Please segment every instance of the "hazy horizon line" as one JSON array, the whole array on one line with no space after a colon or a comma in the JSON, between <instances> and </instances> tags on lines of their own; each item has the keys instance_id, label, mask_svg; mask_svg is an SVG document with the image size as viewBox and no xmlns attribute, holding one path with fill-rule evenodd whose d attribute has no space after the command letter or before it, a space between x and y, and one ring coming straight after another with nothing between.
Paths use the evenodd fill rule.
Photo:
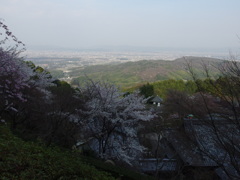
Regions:
<instances>
[{"instance_id":1,"label":"hazy horizon line","mask_svg":"<svg viewBox=\"0 0 240 180\"><path fill-rule=\"evenodd\" d=\"M101 46L81 47L78 48L68 47L54 46L48 45L35 45L31 46L26 46L27 50L34 51L123 51L150 52L156 51L175 52L179 52L177 51L186 52L216 52L220 53L221 52L223 53L231 51L239 51L240 49L239 47L218 47L214 48L206 47L198 47L200 48L194 47L164 47L144 46L132 46L128 45L112 46Z\"/></svg>"}]
</instances>

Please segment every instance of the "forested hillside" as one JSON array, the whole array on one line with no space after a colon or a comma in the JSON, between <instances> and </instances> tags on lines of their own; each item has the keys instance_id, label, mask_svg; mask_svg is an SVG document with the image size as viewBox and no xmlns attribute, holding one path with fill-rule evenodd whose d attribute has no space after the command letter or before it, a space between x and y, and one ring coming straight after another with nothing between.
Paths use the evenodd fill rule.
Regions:
<instances>
[{"instance_id":1,"label":"forested hillside","mask_svg":"<svg viewBox=\"0 0 240 180\"><path fill-rule=\"evenodd\" d=\"M0 179L113 179L113 177L126 177L126 179L146 179L146 177L133 172L110 167L106 168L103 164L103 161L110 160L123 165L129 167L133 167L138 163L138 159L145 153L146 148L138 140L139 122L149 121L155 116L153 111L146 109L145 99L137 93L125 95L114 85L103 82L98 82L90 80L86 81L86 86L79 87L75 89L65 82L53 78L49 72L31 62L25 61L21 56L21 52L25 50L25 45L14 36L9 30L7 26L0 21L0 26L3 30L3 40L0 40L0 140ZM89 161L89 158L84 157L82 162L80 156L87 155L93 157L95 161ZM9 41L16 46L5 46ZM95 168L105 171L109 173L99 171ZM75 150L78 153L70 153ZM91 164L97 168L94 167L85 164Z\"/></svg>"},{"instance_id":2,"label":"forested hillside","mask_svg":"<svg viewBox=\"0 0 240 180\"><path fill-rule=\"evenodd\" d=\"M92 79L110 81L108 82L114 83L122 87L127 87L135 85L140 83L147 82L152 82L161 80L174 79L178 79L187 80L191 79L188 72L186 70L186 63L191 61L194 69L200 78L206 77L202 73L202 65L205 64L209 65L210 70L212 75L217 75L217 71L214 67L223 62L223 60L211 58L197 57L182 57L184 58L177 59L173 61L159 60L146 60L134 62L130 62L119 64L100 65L90 66L83 69L75 69L71 72L70 76L78 76L78 78L73 79L72 84L75 85L81 84L87 77Z\"/></svg>"},{"instance_id":3,"label":"forested hillside","mask_svg":"<svg viewBox=\"0 0 240 180\"><path fill-rule=\"evenodd\" d=\"M7 26L0 21L0 26L3 30L3 38L0 42L0 179L127 179L154 179L143 174L150 174L156 179L240 179L239 161L240 157L240 133L239 129L240 109L240 65L238 59L233 56L232 61L224 61L215 59L190 57L178 59L174 61L151 61L129 62L125 64L89 67L82 71L74 71L81 78L74 82L78 87L72 86L66 82L52 77L51 73L29 61L25 61L21 54L26 46L9 31ZM129 91L124 92L114 84L133 87ZM15 46L5 46L10 39ZM88 76L83 76L84 72Z\"/></svg>"}]
</instances>

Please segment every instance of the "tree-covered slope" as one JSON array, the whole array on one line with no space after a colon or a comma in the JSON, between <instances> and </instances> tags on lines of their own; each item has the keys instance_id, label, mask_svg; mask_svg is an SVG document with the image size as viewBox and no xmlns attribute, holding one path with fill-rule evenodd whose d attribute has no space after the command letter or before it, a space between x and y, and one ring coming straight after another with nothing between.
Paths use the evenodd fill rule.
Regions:
<instances>
[{"instance_id":1,"label":"tree-covered slope","mask_svg":"<svg viewBox=\"0 0 240 180\"><path fill-rule=\"evenodd\" d=\"M27 142L19 138L12 133L7 126L0 122L0 179L8 180L13 179L29 180L30 179L44 179L49 180L56 179L73 180L71 179L79 180L77 179L105 180L109 180L116 179L120 177L127 180L151 180L155 178L148 176L117 166L114 166L110 164L107 164L97 159L83 156L76 150L72 152L68 150L62 149L56 146L46 147L43 143L39 142Z\"/></svg>"},{"instance_id":2,"label":"tree-covered slope","mask_svg":"<svg viewBox=\"0 0 240 180\"><path fill-rule=\"evenodd\" d=\"M81 160L81 158L67 151L64 151L59 148L55 147L47 147L38 143L26 142L15 136L14 136L6 126L0 125L0 179L21 179L23 180L34 179L91 179L100 180L105 179L107 180L114 179L111 175L105 172L98 170L92 166L88 165Z\"/></svg>"},{"instance_id":3,"label":"tree-covered slope","mask_svg":"<svg viewBox=\"0 0 240 180\"><path fill-rule=\"evenodd\" d=\"M78 76L78 78L73 79L72 84L76 85L79 83L81 84L86 78L86 76L92 79L109 81L123 87L132 86L132 85L144 82L152 82L160 80L173 79L180 79L187 80L192 78L189 75L186 70L186 63L191 61L196 73L197 73L201 76L202 68L202 64L208 64L212 73L216 74L217 71L212 67L217 67L217 64L222 62L222 60L212 58L192 57L187 57L183 58L177 59L173 61L159 60L146 60L134 62L128 62L120 64L98 65L94 66L90 66L83 69L76 69L71 72L71 76Z\"/></svg>"}]
</instances>

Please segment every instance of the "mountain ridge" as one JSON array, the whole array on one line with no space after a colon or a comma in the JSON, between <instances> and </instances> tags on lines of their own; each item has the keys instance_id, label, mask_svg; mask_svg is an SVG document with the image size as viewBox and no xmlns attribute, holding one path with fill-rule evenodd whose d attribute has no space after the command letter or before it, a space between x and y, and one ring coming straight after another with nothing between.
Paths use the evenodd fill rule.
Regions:
<instances>
[{"instance_id":1,"label":"mountain ridge","mask_svg":"<svg viewBox=\"0 0 240 180\"><path fill-rule=\"evenodd\" d=\"M220 63L224 62L224 60L213 58L203 57L199 57L187 56L189 57L184 57L176 59L171 61L163 60L144 60L132 62L131 61L118 64L97 65L85 67L84 69L76 69L72 71L70 75L79 77L73 79L72 84L75 85L83 82L86 77L96 80L102 80L111 82L116 84L122 87L127 87L141 83L148 82L152 82L161 80L172 79L178 79L187 80L191 79L190 75L186 70L186 64L190 61L194 70L199 76L199 78L204 78L204 74L202 73L203 69L203 64L207 64L209 68L212 75L216 76L218 73L216 68Z\"/></svg>"}]
</instances>

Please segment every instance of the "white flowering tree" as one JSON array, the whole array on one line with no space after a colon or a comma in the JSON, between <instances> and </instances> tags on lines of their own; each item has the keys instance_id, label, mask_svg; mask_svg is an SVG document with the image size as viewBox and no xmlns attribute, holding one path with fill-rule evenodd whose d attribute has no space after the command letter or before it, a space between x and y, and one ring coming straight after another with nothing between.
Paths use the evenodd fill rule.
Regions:
<instances>
[{"instance_id":1,"label":"white flowering tree","mask_svg":"<svg viewBox=\"0 0 240 180\"><path fill-rule=\"evenodd\" d=\"M12 99L16 98L22 101L24 101L23 94L22 96L21 89L22 89L28 86L27 81L26 83L27 78L27 74L21 70L20 69L22 63L18 57L17 58L18 54L15 46L14 48L7 47L6 43L9 39L13 39L14 43L15 41L17 45L21 43L16 38L8 29L8 28L1 20L0 23L0 75L0 113L1 113L5 110L12 108L12 102L11 104Z\"/></svg>"},{"instance_id":2,"label":"white flowering tree","mask_svg":"<svg viewBox=\"0 0 240 180\"><path fill-rule=\"evenodd\" d=\"M38 91L45 97L49 97L49 92L45 89L51 85L52 80L50 74L43 70L39 70L42 68L36 67L31 63L26 62L20 57L20 53L25 50L25 45L14 36L9 30L7 26L0 20L0 118L2 113L8 111L12 110L18 113L17 103L21 102L22 103L27 101L30 95L25 92L34 91ZM10 44L9 46L6 44Z\"/></svg>"},{"instance_id":3,"label":"white flowering tree","mask_svg":"<svg viewBox=\"0 0 240 180\"><path fill-rule=\"evenodd\" d=\"M81 114L79 122L82 126L86 138L91 138L92 140L91 146L93 150L99 154L99 156L105 159L114 159L119 161L123 161L129 164L132 164L140 154L144 152L145 148L139 144L137 134L139 127L139 123L142 121L150 121L154 117L153 113L145 108L145 100L140 96L136 93L130 94L125 96L115 86L107 83L90 81L84 88L80 88L80 94L83 99L85 99L85 105L84 110L79 110L80 115Z\"/></svg>"}]
</instances>

